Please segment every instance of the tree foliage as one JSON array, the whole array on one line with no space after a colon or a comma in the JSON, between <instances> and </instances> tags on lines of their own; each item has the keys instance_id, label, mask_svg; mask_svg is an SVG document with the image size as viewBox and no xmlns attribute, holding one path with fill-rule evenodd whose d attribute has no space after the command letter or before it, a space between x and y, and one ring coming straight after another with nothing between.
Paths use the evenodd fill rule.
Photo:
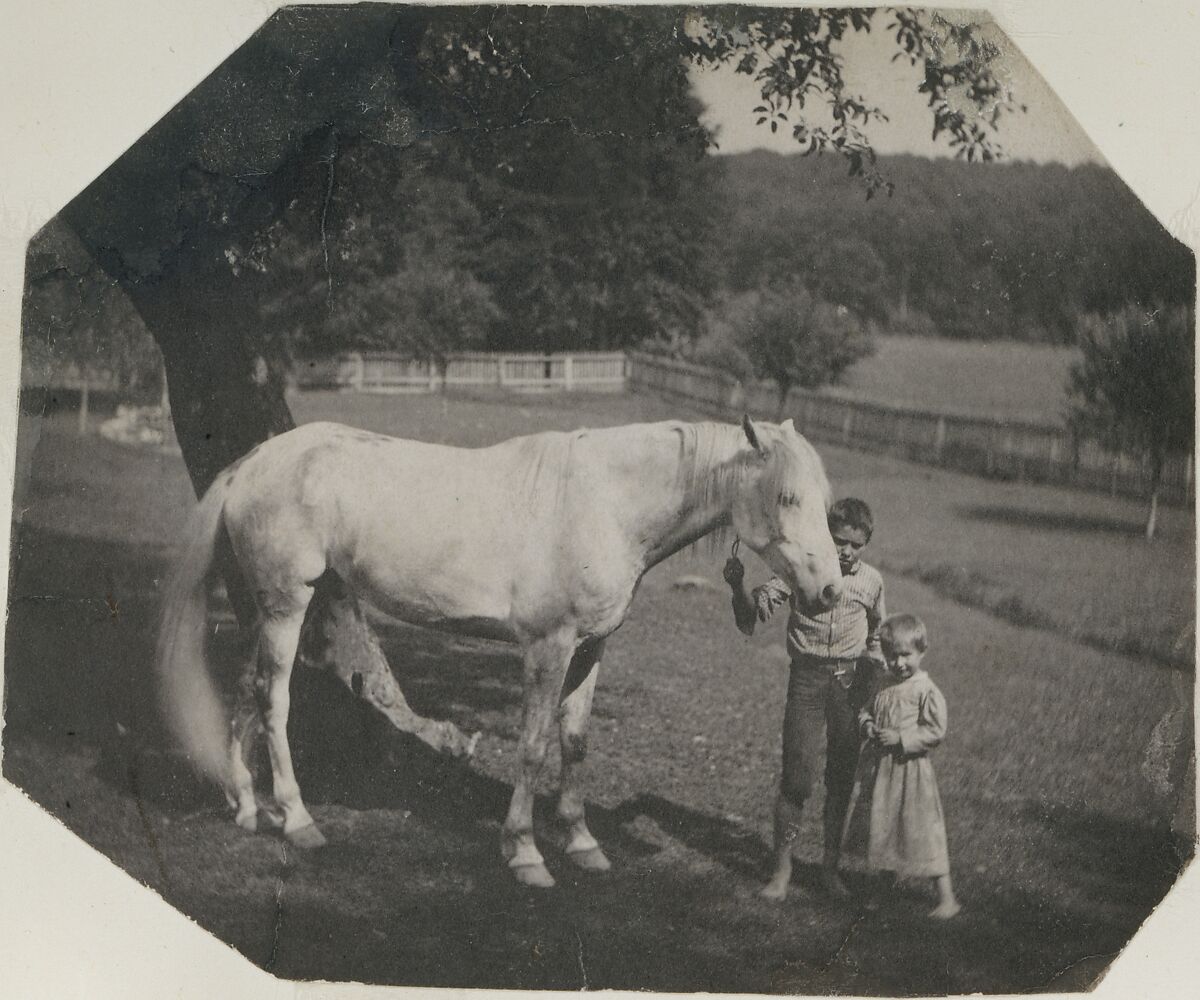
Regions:
<instances>
[{"instance_id":1,"label":"tree foliage","mask_svg":"<svg viewBox=\"0 0 1200 1000\"><path fill-rule=\"evenodd\" d=\"M1082 324L1079 341L1082 357L1071 372L1069 386L1072 397L1072 425L1107 442L1114 449L1147 456L1151 467L1152 494L1147 536L1153 537L1157 492L1168 455L1192 453L1195 446L1195 306L1156 307L1152 309L1131 305L1108 315L1090 317Z\"/></svg>"},{"instance_id":2,"label":"tree foliage","mask_svg":"<svg viewBox=\"0 0 1200 1000\"><path fill-rule=\"evenodd\" d=\"M794 387L813 389L836 383L851 365L874 352L874 343L861 322L847 307L832 304L817 296L800 283L764 287L729 299L692 356L695 360L718 367L742 379L752 376L774 382L779 392L780 412L784 409L789 391Z\"/></svg>"},{"instance_id":3,"label":"tree foliage","mask_svg":"<svg viewBox=\"0 0 1200 1000\"><path fill-rule=\"evenodd\" d=\"M54 364L71 366L84 380L105 377L128 399L157 399L162 384L159 352L141 320L114 280L88 259L67 227L52 221L30 245L31 278L25 287L22 316L23 366L27 374L22 378L37 378L33 371Z\"/></svg>"},{"instance_id":4,"label":"tree foliage","mask_svg":"<svg viewBox=\"0 0 1200 1000\"><path fill-rule=\"evenodd\" d=\"M362 304L380 299L363 286L409 272L413 234L444 232L437 259L488 289L494 306L486 346L498 348L621 347L653 335L687 336L696 331L718 285L725 197L688 79L689 68L724 65L757 81L764 128L790 127L801 149L837 152L872 192L884 184L864 128L884 113L867 105L846 75L838 44L850 33L884 30L894 35L898 56L919 65L935 129L966 156L991 156L991 129L1012 103L995 76L987 29L932 14L838 9L445 7L367 5L356 8L287 8L206 80L78 200L70 217L111 274L126 285L160 278L207 252L252 294L207 294L204 311L216 329L235 328L270 360L286 358L293 338L307 350L334 348L354 329L371 340ZM830 268L817 292L871 314L870 290L849 301L864 281L830 283ZM834 246L831 260L853 259L862 248Z\"/></svg>"},{"instance_id":5,"label":"tree foliage","mask_svg":"<svg viewBox=\"0 0 1200 1000\"><path fill-rule=\"evenodd\" d=\"M824 298L845 304L889 330L979 340L1007 339L1060 344L1073 344L1081 315L1114 311L1131 301L1186 305L1194 295L1194 266L1189 249L1174 240L1110 169L1090 163L1071 168L1058 164L1008 163L970 164L905 156L880 158L879 167L898 184L892 197L866 201L834 162L757 152L722 158L730 197L722 281L734 293L797 275Z\"/></svg>"}]
</instances>

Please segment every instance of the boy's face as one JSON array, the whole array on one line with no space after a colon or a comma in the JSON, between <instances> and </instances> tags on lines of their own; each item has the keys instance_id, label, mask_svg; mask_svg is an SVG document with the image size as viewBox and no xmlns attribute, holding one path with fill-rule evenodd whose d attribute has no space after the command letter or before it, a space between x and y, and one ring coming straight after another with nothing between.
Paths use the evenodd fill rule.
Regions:
<instances>
[{"instance_id":1,"label":"boy's face","mask_svg":"<svg viewBox=\"0 0 1200 1000\"><path fill-rule=\"evenodd\" d=\"M925 653L917 647L915 640L911 637L901 637L882 647L882 651L889 670L893 675L902 680L909 678L919 669Z\"/></svg>"},{"instance_id":2,"label":"boy's face","mask_svg":"<svg viewBox=\"0 0 1200 1000\"><path fill-rule=\"evenodd\" d=\"M835 523L830 525L830 532L836 549L841 570L844 575L852 571L859 561L862 552L869 540L866 532L859 528Z\"/></svg>"}]
</instances>

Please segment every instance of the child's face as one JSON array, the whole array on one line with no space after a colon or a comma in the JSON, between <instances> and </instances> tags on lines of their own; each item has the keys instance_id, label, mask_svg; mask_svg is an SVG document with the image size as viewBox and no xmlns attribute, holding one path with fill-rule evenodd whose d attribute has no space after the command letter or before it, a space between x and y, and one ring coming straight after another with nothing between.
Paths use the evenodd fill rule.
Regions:
<instances>
[{"instance_id":1,"label":"child's face","mask_svg":"<svg viewBox=\"0 0 1200 1000\"><path fill-rule=\"evenodd\" d=\"M892 644L883 646L882 651L889 670L893 675L902 680L909 678L919 669L925 653L917 647L913 638L909 637L902 637L895 640Z\"/></svg>"},{"instance_id":2,"label":"child's face","mask_svg":"<svg viewBox=\"0 0 1200 1000\"><path fill-rule=\"evenodd\" d=\"M867 533L860 528L835 523L830 525L830 532L835 545L841 570L844 575L852 571L860 559L862 551L869 541Z\"/></svg>"}]
</instances>

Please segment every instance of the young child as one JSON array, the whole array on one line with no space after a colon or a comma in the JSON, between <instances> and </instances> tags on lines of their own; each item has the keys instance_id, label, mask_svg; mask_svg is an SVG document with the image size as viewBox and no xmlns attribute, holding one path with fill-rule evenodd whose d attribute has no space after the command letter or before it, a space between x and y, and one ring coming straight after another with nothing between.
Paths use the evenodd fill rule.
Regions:
<instances>
[{"instance_id":1,"label":"young child","mask_svg":"<svg viewBox=\"0 0 1200 1000\"><path fill-rule=\"evenodd\" d=\"M938 893L938 903L929 916L948 920L961 910L951 883L946 836L941 803L929 752L940 744L945 734L947 714L944 697L921 666L928 644L926 626L917 617L903 613L887 619L880 628L880 641L889 676L859 717L861 734L865 737L854 794L855 803L846 826L846 850L865 855L869 867L904 877L931 877Z\"/></svg>"},{"instance_id":2,"label":"young child","mask_svg":"<svg viewBox=\"0 0 1200 1000\"><path fill-rule=\"evenodd\" d=\"M873 533L873 517L866 502L848 497L831 506L827 519L843 575L843 593L832 609L791 607L786 638L791 664L783 727L782 779L775 807L773 847L775 869L761 896L778 901L786 897L792 873L792 848L798 834L801 812L816 783L822 752L825 756L824 854L820 880L827 894L842 899L849 895L838 874L843 826L850 797L858 753L857 716L873 681L874 661L882 661L877 632L884 615L884 588L880 573L859 558ZM752 635L756 622L765 621L793 595L778 577L746 593L743 565L734 557L727 562L724 575L732 590L735 621L741 632Z\"/></svg>"}]
</instances>

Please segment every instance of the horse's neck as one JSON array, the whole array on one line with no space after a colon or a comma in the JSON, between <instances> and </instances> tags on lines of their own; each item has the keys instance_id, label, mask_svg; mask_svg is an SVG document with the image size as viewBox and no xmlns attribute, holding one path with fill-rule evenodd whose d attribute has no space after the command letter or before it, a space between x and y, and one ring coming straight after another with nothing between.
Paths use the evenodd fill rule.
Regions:
<instances>
[{"instance_id":1,"label":"horse's neck","mask_svg":"<svg viewBox=\"0 0 1200 1000\"><path fill-rule=\"evenodd\" d=\"M721 425L666 425L654 425L638 439L615 443L612 460L624 482L622 519L630 544L647 569L729 522L734 476L731 471L745 445L742 437Z\"/></svg>"}]
</instances>

